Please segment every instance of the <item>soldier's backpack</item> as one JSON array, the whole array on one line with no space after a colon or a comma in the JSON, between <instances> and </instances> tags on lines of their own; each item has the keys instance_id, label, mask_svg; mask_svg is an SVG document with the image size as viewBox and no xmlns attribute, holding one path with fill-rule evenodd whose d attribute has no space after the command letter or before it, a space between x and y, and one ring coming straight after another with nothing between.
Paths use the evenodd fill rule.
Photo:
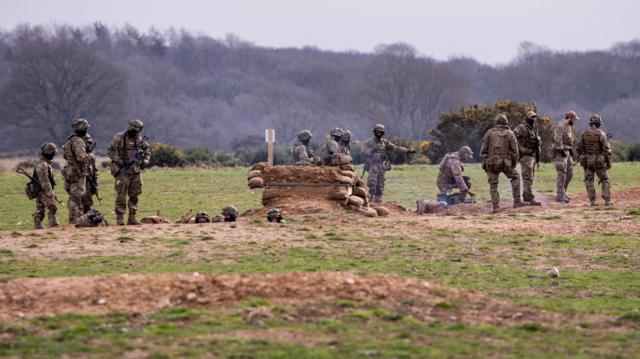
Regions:
<instances>
[{"instance_id":1,"label":"soldier's backpack","mask_svg":"<svg viewBox=\"0 0 640 359\"><path fill-rule=\"evenodd\" d=\"M78 218L75 227L88 227L107 226L109 225L106 219L99 211L95 209L91 209L84 214Z\"/></svg>"}]
</instances>

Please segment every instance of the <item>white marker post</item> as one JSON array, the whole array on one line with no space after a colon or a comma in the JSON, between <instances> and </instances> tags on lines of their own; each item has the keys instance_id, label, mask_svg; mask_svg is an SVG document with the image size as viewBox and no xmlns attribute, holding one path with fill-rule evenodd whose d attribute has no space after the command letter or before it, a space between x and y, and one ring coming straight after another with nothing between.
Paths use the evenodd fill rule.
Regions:
<instances>
[{"instance_id":1,"label":"white marker post","mask_svg":"<svg viewBox=\"0 0 640 359\"><path fill-rule=\"evenodd\" d=\"M268 150L268 164L273 166L274 162L274 151L275 133L275 129L266 129L265 132L265 141L267 142Z\"/></svg>"}]
</instances>

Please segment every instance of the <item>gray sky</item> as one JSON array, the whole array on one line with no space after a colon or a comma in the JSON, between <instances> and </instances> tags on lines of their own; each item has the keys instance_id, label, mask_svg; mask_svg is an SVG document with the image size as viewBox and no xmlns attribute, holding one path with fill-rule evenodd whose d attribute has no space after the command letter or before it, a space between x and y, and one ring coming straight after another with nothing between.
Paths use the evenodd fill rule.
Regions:
<instances>
[{"instance_id":1,"label":"gray sky","mask_svg":"<svg viewBox=\"0 0 640 359\"><path fill-rule=\"evenodd\" d=\"M488 63L506 62L515 56L519 42L528 41L554 49L580 50L608 48L614 43L640 37L640 0L528 0L442 0L438 1L400 0L393 1L371 0L184 0L178 1L158 0L0 0L0 28L8 30L21 23L86 25L98 21L114 26L128 23L144 31L153 26L160 29L171 27L182 28L220 38L232 33L257 45L279 47L301 47L307 45L339 51L350 50L369 52L378 44L402 41L412 44L420 53L442 59L457 55L467 55Z\"/></svg>"}]
</instances>

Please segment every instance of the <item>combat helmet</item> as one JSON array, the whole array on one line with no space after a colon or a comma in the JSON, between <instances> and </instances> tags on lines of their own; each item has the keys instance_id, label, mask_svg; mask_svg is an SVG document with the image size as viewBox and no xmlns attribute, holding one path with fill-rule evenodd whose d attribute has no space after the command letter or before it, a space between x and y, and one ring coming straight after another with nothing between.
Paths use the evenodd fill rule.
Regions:
<instances>
[{"instance_id":1,"label":"combat helmet","mask_svg":"<svg viewBox=\"0 0 640 359\"><path fill-rule=\"evenodd\" d=\"M472 149L468 146L462 146L458 152L461 154L465 154L472 158L473 157L473 153Z\"/></svg>"},{"instance_id":2,"label":"combat helmet","mask_svg":"<svg viewBox=\"0 0 640 359\"><path fill-rule=\"evenodd\" d=\"M207 212L203 211L199 211L201 212L196 213L195 218L195 223L208 223L211 221L209 216Z\"/></svg>"},{"instance_id":3,"label":"combat helmet","mask_svg":"<svg viewBox=\"0 0 640 359\"><path fill-rule=\"evenodd\" d=\"M298 140L302 141L306 141L311 139L312 135L311 131L306 129L301 131L300 131L297 136Z\"/></svg>"},{"instance_id":4,"label":"combat helmet","mask_svg":"<svg viewBox=\"0 0 640 359\"><path fill-rule=\"evenodd\" d=\"M283 218L281 212L278 208L271 208L267 213L267 221L270 222L274 222L281 223L283 222Z\"/></svg>"},{"instance_id":5,"label":"combat helmet","mask_svg":"<svg viewBox=\"0 0 640 359\"><path fill-rule=\"evenodd\" d=\"M568 111L565 115L565 119L574 118L577 120L581 120L580 119L575 111Z\"/></svg>"},{"instance_id":6,"label":"combat helmet","mask_svg":"<svg viewBox=\"0 0 640 359\"><path fill-rule=\"evenodd\" d=\"M386 132L385 126L381 124L376 124L373 129L373 132L379 131L384 132Z\"/></svg>"},{"instance_id":7,"label":"combat helmet","mask_svg":"<svg viewBox=\"0 0 640 359\"><path fill-rule=\"evenodd\" d=\"M90 126L88 121L86 119L80 118L75 120L74 120L71 125L72 129L76 131L81 130L87 130L89 127Z\"/></svg>"},{"instance_id":8,"label":"combat helmet","mask_svg":"<svg viewBox=\"0 0 640 359\"><path fill-rule=\"evenodd\" d=\"M236 207L232 205L227 205L229 206L225 206L222 210L222 215L224 216L225 222L235 222L238 216L238 211Z\"/></svg>"},{"instance_id":9,"label":"combat helmet","mask_svg":"<svg viewBox=\"0 0 640 359\"><path fill-rule=\"evenodd\" d=\"M345 129L343 135L341 137L341 141L345 142L350 141L352 135L351 131Z\"/></svg>"},{"instance_id":10,"label":"combat helmet","mask_svg":"<svg viewBox=\"0 0 640 359\"><path fill-rule=\"evenodd\" d=\"M602 120L601 116L595 114L591 116L589 121L589 125L600 125L602 124Z\"/></svg>"},{"instance_id":11,"label":"combat helmet","mask_svg":"<svg viewBox=\"0 0 640 359\"><path fill-rule=\"evenodd\" d=\"M498 114L495 118L495 124L498 125L508 125L509 123L507 117L503 114Z\"/></svg>"},{"instance_id":12,"label":"combat helmet","mask_svg":"<svg viewBox=\"0 0 640 359\"><path fill-rule=\"evenodd\" d=\"M44 143L41 147L41 153L44 155L55 155L57 152L57 146L53 143Z\"/></svg>"},{"instance_id":13,"label":"combat helmet","mask_svg":"<svg viewBox=\"0 0 640 359\"><path fill-rule=\"evenodd\" d=\"M537 114L533 111L528 111L526 115L526 118L529 119L533 119L537 118Z\"/></svg>"},{"instance_id":14,"label":"combat helmet","mask_svg":"<svg viewBox=\"0 0 640 359\"><path fill-rule=\"evenodd\" d=\"M128 131L131 130L137 131L139 132L143 130L144 125L142 121L138 119L133 119L128 122Z\"/></svg>"},{"instance_id":15,"label":"combat helmet","mask_svg":"<svg viewBox=\"0 0 640 359\"><path fill-rule=\"evenodd\" d=\"M339 138L343 136L344 132L345 131L341 128L336 127L336 128L331 129L329 132L330 136Z\"/></svg>"},{"instance_id":16,"label":"combat helmet","mask_svg":"<svg viewBox=\"0 0 640 359\"><path fill-rule=\"evenodd\" d=\"M219 215L214 216L211 220L211 222L217 223L218 222L223 222L225 221L225 217L219 214Z\"/></svg>"}]
</instances>

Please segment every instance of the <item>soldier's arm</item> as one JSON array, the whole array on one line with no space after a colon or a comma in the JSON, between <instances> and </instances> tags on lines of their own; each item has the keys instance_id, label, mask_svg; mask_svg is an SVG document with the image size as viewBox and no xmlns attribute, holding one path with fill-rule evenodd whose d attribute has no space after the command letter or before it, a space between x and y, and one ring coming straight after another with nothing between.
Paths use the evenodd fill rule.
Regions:
<instances>
[{"instance_id":1,"label":"soldier's arm","mask_svg":"<svg viewBox=\"0 0 640 359\"><path fill-rule=\"evenodd\" d=\"M513 155L512 156L514 163L514 167L517 162L518 162L520 155L518 146L518 142L514 134L513 134L509 137L511 137L510 143L511 149Z\"/></svg>"},{"instance_id":2,"label":"soldier's arm","mask_svg":"<svg viewBox=\"0 0 640 359\"><path fill-rule=\"evenodd\" d=\"M74 139L72 143L72 149L75 155L76 159L80 164L85 166L88 165L89 161L89 155L86 150L86 144L83 140L78 137L74 137Z\"/></svg>"},{"instance_id":3,"label":"soldier's arm","mask_svg":"<svg viewBox=\"0 0 640 359\"><path fill-rule=\"evenodd\" d=\"M53 197L54 195L53 188L51 183L49 179L48 170L48 166L43 163L36 166L36 176L42 190L44 194L48 197Z\"/></svg>"},{"instance_id":4,"label":"soldier's arm","mask_svg":"<svg viewBox=\"0 0 640 359\"><path fill-rule=\"evenodd\" d=\"M612 150L608 139L606 135L602 130L601 133L601 138L603 142L603 146L602 147L604 156L608 158L611 162L612 156Z\"/></svg>"},{"instance_id":5,"label":"soldier's arm","mask_svg":"<svg viewBox=\"0 0 640 359\"><path fill-rule=\"evenodd\" d=\"M295 147L294 152L294 157L299 161L305 161L309 160L309 157L307 153L306 147L303 145L299 145Z\"/></svg>"},{"instance_id":6,"label":"soldier's arm","mask_svg":"<svg viewBox=\"0 0 640 359\"><path fill-rule=\"evenodd\" d=\"M142 148L143 152L142 160L150 161L151 156L149 144L145 141L143 141L141 145L141 150ZM142 140L141 138L140 140Z\"/></svg>"},{"instance_id":7,"label":"soldier's arm","mask_svg":"<svg viewBox=\"0 0 640 359\"><path fill-rule=\"evenodd\" d=\"M483 138L483 140L480 152L480 160L483 161L488 155L489 136L489 132L487 132Z\"/></svg>"},{"instance_id":8,"label":"soldier's arm","mask_svg":"<svg viewBox=\"0 0 640 359\"><path fill-rule=\"evenodd\" d=\"M362 150L362 154L365 159L370 158L372 154L372 145L370 141L368 140L363 146Z\"/></svg>"},{"instance_id":9,"label":"soldier's arm","mask_svg":"<svg viewBox=\"0 0 640 359\"><path fill-rule=\"evenodd\" d=\"M517 141L518 149L520 153L525 153L529 152L528 148L525 147L524 144L527 139L527 137L525 133L524 132L523 127L519 125L513 131L516 137Z\"/></svg>"},{"instance_id":10,"label":"soldier's arm","mask_svg":"<svg viewBox=\"0 0 640 359\"><path fill-rule=\"evenodd\" d=\"M107 155L112 162L119 162L118 153L118 135L114 136L109 146L107 151ZM120 162L119 165L121 165Z\"/></svg>"},{"instance_id":11,"label":"soldier's arm","mask_svg":"<svg viewBox=\"0 0 640 359\"><path fill-rule=\"evenodd\" d=\"M564 135L563 126L559 125L555 127L553 134L553 139L554 145L556 150L562 150L564 149L563 140Z\"/></svg>"},{"instance_id":12,"label":"soldier's arm","mask_svg":"<svg viewBox=\"0 0 640 359\"><path fill-rule=\"evenodd\" d=\"M583 140L585 131L580 135L580 137L576 144L576 150L579 155L581 155L584 153L584 149Z\"/></svg>"},{"instance_id":13,"label":"soldier's arm","mask_svg":"<svg viewBox=\"0 0 640 359\"><path fill-rule=\"evenodd\" d=\"M389 141L385 141L385 148L386 150L398 153L405 154L409 151L409 149L405 147L396 145Z\"/></svg>"},{"instance_id":14,"label":"soldier's arm","mask_svg":"<svg viewBox=\"0 0 640 359\"><path fill-rule=\"evenodd\" d=\"M467 192L468 188L464 179L462 175L463 173L462 163L458 160L457 159L453 159L449 161L449 167L452 174L457 185L461 192Z\"/></svg>"}]
</instances>

